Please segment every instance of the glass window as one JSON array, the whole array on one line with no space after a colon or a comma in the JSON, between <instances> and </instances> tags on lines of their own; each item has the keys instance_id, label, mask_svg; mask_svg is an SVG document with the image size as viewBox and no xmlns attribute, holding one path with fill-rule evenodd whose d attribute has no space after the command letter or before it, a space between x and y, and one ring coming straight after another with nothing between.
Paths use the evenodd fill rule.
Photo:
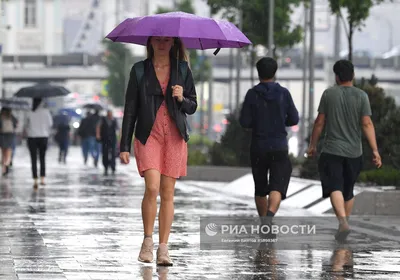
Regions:
<instances>
[{"instance_id":1,"label":"glass window","mask_svg":"<svg viewBox=\"0 0 400 280\"><path fill-rule=\"evenodd\" d=\"M33 28L37 26L37 0L25 0L25 8L24 19L25 27L28 27Z\"/></svg>"}]
</instances>

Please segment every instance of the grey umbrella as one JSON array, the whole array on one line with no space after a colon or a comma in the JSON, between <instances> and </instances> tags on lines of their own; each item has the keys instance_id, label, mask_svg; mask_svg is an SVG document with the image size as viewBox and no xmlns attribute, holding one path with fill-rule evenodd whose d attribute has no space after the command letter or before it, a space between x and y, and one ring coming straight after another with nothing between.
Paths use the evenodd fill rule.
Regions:
<instances>
[{"instance_id":1,"label":"grey umbrella","mask_svg":"<svg viewBox=\"0 0 400 280\"><path fill-rule=\"evenodd\" d=\"M29 110L30 108L30 106L28 102L26 101L17 100L13 99L7 99L4 98L0 99L0 105L2 108L6 108L20 110Z\"/></svg>"},{"instance_id":2,"label":"grey umbrella","mask_svg":"<svg viewBox=\"0 0 400 280\"><path fill-rule=\"evenodd\" d=\"M61 86L57 86L46 83L41 83L36 85L28 87L21 88L18 92L13 95L16 97L37 98L47 98L52 97L65 96L69 94L70 92L65 88Z\"/></svg>"},{"instance_id":3,"label":"grey umbrella","mask_svg":"<svg viewBox=\"0 0 400 280\"><path fill-rule=\"evenodd\" d=\"M87 109L91 109L101 111L105 108L100 104L96 103L88 103L84 105L83 108Z\"/></svg>"}]
</instances>

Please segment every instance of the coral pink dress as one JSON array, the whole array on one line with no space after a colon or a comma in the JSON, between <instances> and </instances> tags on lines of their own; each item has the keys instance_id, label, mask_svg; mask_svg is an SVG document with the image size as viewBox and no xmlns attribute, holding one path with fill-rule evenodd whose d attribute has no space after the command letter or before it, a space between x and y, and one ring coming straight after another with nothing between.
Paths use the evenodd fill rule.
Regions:
<instances>
[{"instance_id":1,"label":"coral pink dress","mask_svg":"<svg viewBox=\"0 0 400 280\"><path fill-rule=\"evenodd\" d=\"M134 152L140 176L144 177L144 171L151 169L157 169L161 174L169 177L178 178L187 174L187 144L182 137L174 121L169 115L165 100L164 100L157 112L156 118L149 137L145 145L143 145L136 137L134 141ZM169 74L166 81L160 83L164 95L165 95L169 80Z\"/></svg>"}]
</instances>

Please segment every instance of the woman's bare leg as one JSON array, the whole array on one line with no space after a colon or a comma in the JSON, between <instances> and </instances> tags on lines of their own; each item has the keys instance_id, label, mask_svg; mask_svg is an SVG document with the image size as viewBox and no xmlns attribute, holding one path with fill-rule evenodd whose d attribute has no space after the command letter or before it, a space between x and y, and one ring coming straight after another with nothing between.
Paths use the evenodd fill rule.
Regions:
<instances>
[{"instance_id":1,"label":"woman's bare leg","mask_svg":"<svg viewBox=\"0 0 400 280\"><path fill-rule=\"evenodd\" d=\"M157 197L159 193L160 187L160 175L161 177L159 170L151 169L144 172L145 182L145 191L144 196L142 202L142 216L145 236L152 236L153 233L155 220L157 212Z\"/></svg>"},{"instance_id":2,"label":"woman's bare leg","mask_svg":"<svg viewBox=\"0 0 400 280\"><path fill-rule=\"evenodd\" d=\"M169 238L171 228L174 217L174 192L176 179L162 175L161 178L160 194L161 198L161 202L159 216L159 247L157 251L157 265L167 266L171 266L172 262L169 256L167 243Z\"/></svg>"},{"instance_id":3,"label":"woman's bare leg","mask_svg":"<svg viewBox=\"0 0 400 280\"><path fill-rule=\"evenodd\" d=\"M151 169L144 172L145 182L145 191L144 196L142 202L142 217L144 229L144 238L139 255L138 260L144 262L152 262L153 258L153 251L154 245L152 237L157 210L157 197L159 193L160 185L160 172L154 169Z\"/></svg>"},{"instance_id":4,"label":"woman's bare leg","mask_svg":"<svg viewBox=\"0 0 400 280\"><path fill-rule=\"evenodd\" d=\"M175 178L169 177L162 175L161 178L160 192L161 202L159 214L159 243L167 244L169 237L172 224L174 217L174 192L176 180Z\"/></svg>"}]
</instances>

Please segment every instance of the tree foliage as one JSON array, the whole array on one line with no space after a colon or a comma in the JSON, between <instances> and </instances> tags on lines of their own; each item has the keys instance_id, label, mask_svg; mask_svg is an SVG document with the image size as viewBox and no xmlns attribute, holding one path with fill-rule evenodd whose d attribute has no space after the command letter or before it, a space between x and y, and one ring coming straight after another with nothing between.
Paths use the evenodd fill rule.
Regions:
<instances>
[{"instance_id":1,"label":"tree foliage","mask_svg":"<svg viewBox=\"0 0 400 280\"><path fill-rule=\"evenodd\" d=\"M193 6L192 0L182 0L178 2L176 8L179 12L180 11L188 13L195 14L195 10ZM172 12L174 10L166 7L161 7L159 6L156 11L156 14Z\"/></svg>"},{"instance_id":2,"label":"tree foliage","mask_svg":"<svg viewBox=\"0 0 400 280\"><path fill-rule=\"evenodd\" d=\"M109 40L104 40L103 43L106 47L105 56L105 63L109 74L108 79L108 89L109 95L114 105L119 106L123 106L126 87L129 79L129 70L132 65L133 57L131 52L126 46L121 43L113 42Z\"/></svg>"},{"instance_id":3,"label":"tree foliage","mask_svg":"<svg viewBox=\"0 0 400 280\"><path fill-rule=\"evenodd\" d=\"M357 29L361 31L365 25L365 21L369 16L369 12L372 7L381 3L386 0L329 0L329 3L332 13L339 15L344 22L345 26L348 43L349 50L348 55L348 59L352 62L353 45L352 41L354 33ZM343 8L346 12L347 16L345 20L342 12Z\"/></svg>"},{"instance_id":4,"label":"tree foliage","mask_svg":"<svg viewBox=\"0 0 400 280\"><path fill-rule=\"evenodd\" d=\"M253 45L261 45L267 47L268 43L268 32L269 21L268 17L269 11L269 1L261 0L249 0L245 1L241 0L206 0L211 9L212 14L222 12L223 17L237 25L239 22L239 8L242 12L243 20L243 31L250 40L252 41ZM300 0L287 0L283 1L275 1L274 16L274 41L275 43L274 50L286 47L290 47L302 40L302 27L299 25L293 25L290 17L293 12L294 7L299 5L304 1Z\"/></svg>"},{"instance_id":5,"label":"tree foliage","mask_svg":"<svg viewBox=\"0 0 400 280\"><path fill-rule=\"evenodd\" d=\"M221 139L220 143L214 143L214 144L210 151L211 164L219 166L243 166L247 167L250 166L250 159L249 155L251 140L251 131L248 131L242 128L236 116L236 112L234 112L228 116L227 119L229 123L225 132Z\"/></svg>"},{"instance_id":6,"label":"tree foliage","mask_svg":"<svg viewBox=\"0 0 400 280\"><path fill-rule=\"evenodd\" d=\"M400 144L398 140L398 135L400 135L400 109L396 104L392 96L387 96L382 88L377 85L377 80L374 76L369 80L362 79L358 86L359 87L368 93L372 111L372 118L375 128L378 147L382 157L383 165L393 167L399 169L400 167ZM369 169L376 169L372 163L372 152L365 137L363 141L364 169L371 170Z\"/></svg>"},{"instance_id":7,"label":"tree foliage","mask_svg":"<svg viewBox=\"0 0 400 280\"><path fill-rule=\"evenodd\" d=\"M207 81L211 74L210 72L211 66L210 62L204 57L198 55L198 50L189 50L190 62L192 72L193 76L195 82ZM195 10L193 6L192 0L182 0L177 3L176 9L180 11L188 13L195 14ZM165 7L161 7L159 6L156 11L156 14L172 12L173 10L169 8Z\"/></svg>"}]
</instances>

